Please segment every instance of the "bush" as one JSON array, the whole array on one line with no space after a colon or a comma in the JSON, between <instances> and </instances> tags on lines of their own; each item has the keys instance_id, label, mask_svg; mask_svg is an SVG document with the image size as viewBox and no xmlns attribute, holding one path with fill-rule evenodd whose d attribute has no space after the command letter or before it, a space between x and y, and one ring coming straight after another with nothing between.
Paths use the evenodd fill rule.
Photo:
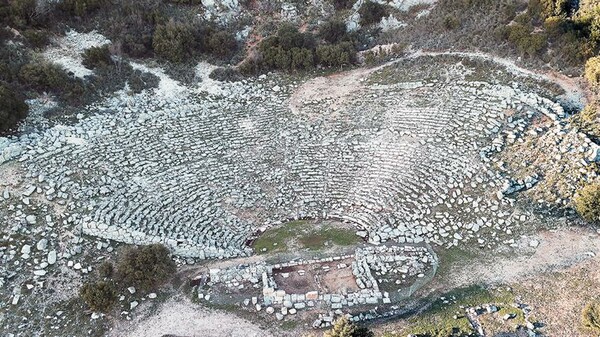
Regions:
<instances>
[{"instance_id":1,"label":"bush","mask_svg":"<svg viewBox=\"0 0 600 337\"><path fill-rule=\"evenodd\" d=\"M211 53L221 58L229 58L236 51L237 47L237 42L232 34L224 31L220 31L209 36L208 42L208 46Z\"/></svg>"},{"instance_id":2,"label":"bush","mask_svg":"<svg viewBox=\"0 0 600 337\"><path fill-rule=\"evenodd\" d=\"M104 261L98 268L98 275L102 278L108 278L112 277L114 270L114 266L111 262L107 261Z\"/></svg>"},{"instance_id":3,"label":"bush","mask_svg":"<svg viewBox=\"0 0 600 337\"><path fill-rule=\"evenodd\" d=\"M86 283L80 288L79 292L80 296L84 301L93 311L100 312L108 312L115 304L117 300L117 293L114 286L111 282L103 281L92 283Z\"/></svg>"},{"instance_id":4,"label":"bush","mask_svg":"<svg viewBox=\"0 0 600 337\"><path fill-rule=\"evenodd\" d=\"M309 33L303 33L299 32L297 28L290 24L285 23L279 28L277 33L278 43L284 50L288 51L294 48L299 48L314 49L316 43L313 35Z\"/></svg>"},{"instance_id":5,"label":"bush","mask_svg":"<svg viewBox=\"0 0 600 337\"><path fill-rule=\"evenodd\" d=\"M314 66L315 62L314 48L316 43L313 34L305 33L300 33L296 27L285 23L278 31L277 35L269 37L263 40L259 46L259 51L262 58L262 65L267 68L285 70L290 70L307 69ZM247 71L250 64L242 66L243 71ZM264 68L259 66L258 68Z\"/></svg>"},{"instance_id":6,"label":"bush","mask_svg":"<svg viewBox=\"0 0 600 337\"><path fill-rule=\"evenodd\" d=\"M366 26L380 22L383 17L386 16L386 10L385 6L378 3L367 0L362 5L357 12L360 14L360 23L362 26Z\"/></svg>"},{"instance_id":7,"label":"bush","mask_svg":"<svg viewBox=\"0 0 600 337\"><path fill-rule=\"evenodd\" d=\"M596 56L588 59L585 65L585 77L589 84L596 87L600 86L600 56Z\"/></svg>"},{"instance_id":8,"label":"bush","mask_svg":"<svg viewBox=\"0 0 600 337\"><path fill-rule=\"evenodd\" d=\"M590 184L585 186L577 192L573 200L574 206L578 214L586 221L595 223L600 220L600 184Z\"/></svg>"},{"instance_id":9,"label":"bush","mask_svg":"<svg viewBox=\"0 0 600 337\"><path fill-rule=\"evenodd\" d=\"M161 285L169 279L176 270L175 264L171 258L169 250L164 245L158 244L151 244L153 245L144 246L137 248L130 248L125 251L122 257L118 261L116 274L117 280L125 286L133 286L144 291L149 291Z\"/></svg>"},{"instance_id":10,"label":"bush","mask_svg":"<svg viewBox=\"0 0 600 337\"><path fill-rule=\"evenodd\" d=\"M38 48L39 49L43 48L49 44L49 38L47 30L27 29L22 32L23 38L24 36L28 44L34 48Z\"/></svg>"},{"instance_id":11,"label":"bush","mask_svg":"<svg viewBox=\"0 0 600 337\"><path fill-rule=\"evenodd\" d=\"M573 121L575 125L585 132L593 135L597 137L600 136L600 125L598 121L598 115L599 107L597 103L589 103L580 113L573 116Z\"/></svg>"},{"instance_id":12,"label":"bush","mask_svg":"<svg viewBox=\"0 0 600 337\"><path fill-rule=\"evenodd\" d=\"M143 72L140 70L133 70L129 76L127 82L129 86L129 89L135 93L139 93L146 89L154 88L158 87L160 80L157 76L148 72Z\"/></svg>"},{"instance_id":13,"label":"bush","mask_svg":"<svg viewBox=\"0 0 600 337\"><path fill-rule=\"evenodd\" d=\"M459 27L460 27L460 22L457 17L451 16L449 15L444 18L444 27L448 30L453 30Z\"/></svg>"},{"instance_id":14,"label":"bush","mask_svg":"<svg viewBox=\"0 0 600 337\"><path fill-rule=\"evenodd\" d=\"M324 333L323 337L374 337L374 333L368 329L364 327L359 327L350 322L346 316L343 316L336 321L333 326L332 329Z\"/></svg>"},{"instance_id":15,"label":"bush","mask_svg":"<svg viewBox=\"0 0 600 337\"><path fill-rule=\"evenodd\" d=\"M217 68L212 71L209 76L209 78L220 81L225 82L236 82L242 80L243 78L242 74L237 70L231 67L226 67L228 68Z\"/></svg>"},{"instance_id":16,"label":"bush","mask_svg":"<svg viewBox=\"0 0 600 337\"><path fill-rule=\"evenodd\" d=\"M339 42L347 36L346 24L342 21L338 20L333 20L325 22L319 26L318 36L325 41L332 44Z\"/></svg>"},{"instance_id":17,"label":"bush","mask_svg":"<svg viewBox=\"0 0 600 337\"><path fill-rule=\"evenodd\" d=\"M20 95L5 84L0 83L0 132L4 132L14 128L20 120L26 117L28 111L28 107L24 100Z\"/></svg>"},{"instance_id":18,"label":"bush","mask_svg":"<svg viewBox=\"0 0 600 337\"><path fill-rule=\"evenodd\" d=\"M31 25L35 23L35 19L38 15L37 10L37 5L35 0L13 0L9 2L9 5L4 14L8 20L4 20L18 26L27 26Z\"/></svg>"},{"instance_id":19,"label":"bush","mask_svg":"<svg viewBox=\"0 0 600 337\"><path fill-rule=\"evenodd\" d=\"M353 0L332 0L333 5L336 10L348 9L351 8L355 1Z\"/></svg>"},{"instance_id":20,"label":"bush","mask_svg":"<svg viewBox=\"0 0 600 337\"><path fill-rule=\"evenodd\" d=\"M585 327L592 329L595 333L600 333L600 303L596 302L589 302L584 308L582 314L582 321Z\"/></svg>"},{"instance_id":21,"label":"bush","mask_svg":"<svg viewBox=\"0 0 600 337\"><path fill-rule=\"evenodd\" d=\"M319 46L316 51L317 57L319 63L325 66L339 66L348 65L356 61L356 51L354 47L351 43L347 42L343 42L335 45L327 45Z\"/></svg>"},{"instance_id":22,"label":"bush","mask_svg":"<svg viewBox=\"0 0 600 337\"><path fill-rule=\"evenodd\" d=\"M62 0L57 7L68 14L83 17L88 14L90 14L97 10L110 4L109 0Z\"/></svg>"},{"instance_id":23,"label":"bush","mask_svg":"<svg viewBox=\"0 0 600 337\"><path fill-rule=\"evenodd\" d=\"M66 100L73 102L77 102L85 92L85 88L81 80L68 74L61 66L43 61L33 62L24 65L20 68L18 76L21 83L35 90L45 92L51 92Z\"/></svg>"},{"instance_id":24,"label":"bush","mask_svg":"<svg viewBox=\"0 0 600 337\"><path fill-rule=\"evenodd\" d=\"M187 58L194 47L194 37L190 26L185 24L178 23L171 21L166 24L157 26L153 36L152 45L155 52L158 56L172 62L181 62Z\"/></svg>"},{"instance_id":25,"label":"bush","mask_svg":"<svg viewBox=\"0 0 600 337\"><path fill-rule=\"evenodd\" d=\"M113 63L108 45L97 47L92 47L83 51L82 55L83 59L82 63L86 68L93 69L99 67L104 67L112 65Z\"/></svg>"}]
</instances>

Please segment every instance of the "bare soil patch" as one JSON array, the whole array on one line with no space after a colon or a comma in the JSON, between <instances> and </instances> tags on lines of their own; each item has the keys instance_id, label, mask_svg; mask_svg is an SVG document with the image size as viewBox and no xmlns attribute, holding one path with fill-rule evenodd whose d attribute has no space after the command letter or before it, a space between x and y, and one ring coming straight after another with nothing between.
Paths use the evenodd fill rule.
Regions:
<instances>
[{"instance_id":1,"label":"bare soil patch","mask_svg":"<svg viewBox=\"0 0 600 337\"><path fill-rule=\"evenodd\" d=\"M274 270L274 278L280 289L282 289L291 294L300 294L312 291L318 291L322 293L333 293L342 294L359 290L351 268L352 259L346 259L325 263L320 263L291 267L282 268L278 270Z\"/></svg>"},{"instance_id":2,"label":"bare soil patch","mask_svg":"<svg viewBox=\"0 0 600 337\"><path fill-rule=\"evenodd\" d=\"M172 299L162 305L156 314L126 322L119 321L109 336L114 337L141 337L170 335L192 337L219 337L223 336L238 337L268 337L273 336L271 333L248 321L226 312L208 310L192 303L185 298Z\"/></svg>"}]
</instances>

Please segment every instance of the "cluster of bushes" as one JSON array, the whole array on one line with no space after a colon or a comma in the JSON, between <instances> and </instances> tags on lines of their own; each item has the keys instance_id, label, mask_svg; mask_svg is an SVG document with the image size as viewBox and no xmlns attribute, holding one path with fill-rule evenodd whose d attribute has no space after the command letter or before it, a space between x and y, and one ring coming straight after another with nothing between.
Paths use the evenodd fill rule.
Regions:
<instances>
[{"instance_id":1,"label":"cluster of bushes","mask_svg":"<svg viewBox=\"0 0 600 337\"><path fill-rule=\"evenodd\" d=\"M108 5L111 5L111 2L107 0L64 0L58 3L58 8L68 15L82 17L93 12L98 10Z\"/></svg>"},{"instance_id":2,"label":"cluster of bushes","mask_svg":"<svg viewBox=\"0 0 600 337\"><path fill-rule=\"evenodd\" d=\"M280 27L275 35L265 38L258 47L258 58L243 65L240 70L245 73L258 72L256 71L275 69L287 71L305 70L320 65L328 67L348 65L356 61L356 49L351 35L347 33L346 26L341 22L336 20L327 22L320 26L316 36L308 32L302 33L294 26L290 24L284 24ZM316 37L320 38L319 42Z\"/></svg>"},{"instance_id":3,"label":"cluster of bushes","mask_svg":"<svg viewBox=\"0 0 600 337\"><path fill-rule=\"evenodd\" d=\"M176 270L175 264L171 258L169 250L164 245L158 244L126 249L118 259L116 269L111 262L104 262L98 269L98 276L102 279L86 283L81 287L79 293L81 298L93 311L106 312L110 311L116 302L118 292L132 286L141 291L148 292L156 289L167 281Z\"/></svg>"},{"instance_id":4,"label":"cluster of bushes","mask_svg":"<svg viewBox=\"0 0 600 337\"><path fill-rule=\"evenodd\" d=\"M243 75L236 69L231 67L227 67L223 68L216 68L209 74L209 78L220 81L225 82L235 82L239 81L243 79Z\"/></svg>"},{"instance_id":5,"label":"cluster of bushes","mask_svg":"<svg viewBox=\"0 0 600 337\"><path fill-rule=\"evenodd\" d=\"M48 92L56 95L66 101L74 103L78 102L84 94L86 90L85 85L81 79L77 78L66 72L64 68L56 64L41 60L30 62L22 66L19 71L18 76L21 83L31 89L40 92Z\"/></svg>"},{"instance_id":6,"label":"cluster of bushes","mask_svg":"<svg viewBox=\"0 0 600 337\"><path fill-rule=\"evenodd\" d=\"M503 37L517 47L521 53L531 56L538 55L549 46L553 48L555 56L564 64L577 66L597 52L600 39L600 18L595 11L578 11L572 6L573 2L566 0L530 0L526 12L516 17L513 23L505 27L500 33Z\"/></svg>"},{"instance_id":7,"label":"cluster of bushes","mask_svg":"<svg viewBox=\"0 0 600 337\"><path fill-rule=\"evenodd\" d=\"M20 120L26 117L28 110L28 106L24 101L24 97L5 83L0 82L0 132L5 132L14 128Z\"/></svg>"},{"instance_id":8,"label":"cluster of bushes","mask_svg":"<svg viewBox=\"0 0 600 337\"><path fill-rule=\"evenodd\" d=\"M94 47L85 50L82 54L82 63L86 68L93 69L100 67L105 67L113 64L108 44L104 46Z\"/></svg>"},{"instance_id":9,"label":"cluster of bushes","mask_svg":"<svg viewBox=\"0 0 600 337\"><path fill-rule=\"evenodd\" d=\"M169 61L174 62L182 62L188 58L201 53L208 53L213 55L222 59L228 59L237 51L237 42L232 34L224 31L220 31L211 26L203 25L198 26L172 21L157 26L152 38L152 46L156 55Z\"/></svg>"}]
</instances>

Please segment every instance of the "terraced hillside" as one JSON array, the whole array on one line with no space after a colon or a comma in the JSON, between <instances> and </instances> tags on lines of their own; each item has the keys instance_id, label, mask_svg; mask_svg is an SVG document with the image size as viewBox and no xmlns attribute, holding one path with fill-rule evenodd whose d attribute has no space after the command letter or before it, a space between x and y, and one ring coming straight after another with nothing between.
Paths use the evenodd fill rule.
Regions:
<instances>
[{"instance_id":1,"label":"terraced hillside","mask_svg":"<svg viewBox=\"0 0 600 337\"><path fill-rule=\"evenodd\" d=\"M23 149L18 158L30 177L40 177L25 184L28 196L37 188L41 198L66 206L71 225L91 235L129 243L164 242L179 255L204 258L241 256L252 253L243 243L260 228L296 218L337 219L352 223L369 242L430 242L446 246L477 239L482 244L507 239L526 225L540 221L531 211L515 207L512 192L534 187L544 174L513 178L494 158L508 144L523 141L534 120L559 120L565 117L562 107L553 101L506 81L509 75L506 70L481 81L473 75L482 65L460 57L420 57L404 59L385 67L368 72L355 83L351 97L297 98L299 106L291 112L289 98L303 84L280 75L229 84L222 92L206 92L207 83L182 92L172 99L152 94L132 98L128 106L100 105L89 110L90 117L72 126L59 126L14 140L11 147ZM579 154L585 161L592 156L595 147L585 142Z\"/></svg>"}]
</instances>

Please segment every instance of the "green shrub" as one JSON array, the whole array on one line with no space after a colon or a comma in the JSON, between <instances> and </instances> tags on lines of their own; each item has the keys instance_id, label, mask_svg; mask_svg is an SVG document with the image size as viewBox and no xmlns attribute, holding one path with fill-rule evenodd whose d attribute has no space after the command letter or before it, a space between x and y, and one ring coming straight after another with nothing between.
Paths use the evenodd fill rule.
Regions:
<instances>
[{"instance_id":1,"label":"green shrub","mask_svg":"<svg viewBox=\"0 0 600 337\"><path fill-rule=\"evenodd\" d=\"M79 292L80 296L84 301L93 311L100 312L108 312L115 304L117 300L117 293L115 287L111 282L103 281L91 283L84 283Z\"/></svg>"},{"instance_id":2,"label":"green shrub","mask_svg":"<svg viewBox=\"0 0 600 337\"><path fill-rule=\"evenodd\" d=\"M316 51L317 57L319 63L325 66L339 66L348 65L356 61L356 51L354 47L351 43L347 42L343 42L335 45L327 45L319 46Z\"/></svg>"},{"instance_id":3,"label":"green shrub","mask_svg":"<svg viewBox=\"0 0 600 337\"><path fill-rule=\"evenodd\" d=\"M335 9L338 10L348 9L351 8L355 1L353 0L332 0L332 3Z\"/></svg>"},{"instance_id":4,"label":"green shrub","mask_svg":"<svg viewBox=\"0 0 600 337\"><path fill-rule=\"evenodd\" d=\"M6 84L0 83L0 132L4 132L14 128L20 120L26 117L28 111L28 107L23 98L17 92L13 90Z\"/></svg>"},{"instance_id":5,"label":"green shrub","mask_svg":"<svg viewBox=\"0 0 600 337\"><path fill-rule=\"evenodd\" d=\"M129 84L129 89L135 93L139 93L146 89L154 88L158 87L160 80L156 75L147 72L143 72L140 70L133 70L129 76L127 80L128 86Z\"/></svg>"},{"instance_id":6,"label":"green shrub","mask_svg":"<svg viewBox=\"0 0 600 337\"><path fill-rule=\"evenodd\" d=\"M595 87L600 86L600 56L596 56L588 59L585 65L585 77L589 84Z\"/></svg>"},{"instance_id":7,"label":"green shrub","mask_svg":"<svg viewBox=\"0 0 600 337\"><path fill-rule=\"evenodd\" d=\"M231 67L226 67L228 68L217 68L212 71L209 76L212 79L224 82L236 82L242 80L243 78L242 74L237 70L236 69Z\"/></svg>"},{"instance_id":8,"label":"green shrub","mask_svg":"<svg viewBox=\"0 0 600 337\"><path fill-rule=\"evenodd\" d=\"M169 279L176 270L175 264L171 258L169 250L164 245L158 244L151 245L127 249L119 259L117 265L116 277L118 281L126 287L133 286L143 291L149 291L161 285Z\"/></svg>"},{"instance_id":9,"label":"green shrub","mask_svg":"<svg viewBox=\"0 0 600 337\"><path fill-rule=\"evenodd\" d=\"M380 22L383 17L386 16L386 7L378 3L367 0L362 5L357 12L360 14L360 24L363 26L368 26Z\"/></svg>"},{"instance_id":10,"label":"green shrub","mask_svg":"<svg viewBox=\"0 0 600 337\"><path fill-rule=\"evenodd\" d=\"M600 136L600 124L598 120L598 113L600 108L597 103L590 103L578 114L573 117L574 124L578 126L581 130L585 132L593 135L597 137Z\"/></svg>"},{"instance_id":11,"label":"green shrub","mask_svg":"<svg viewBox=\"0 0 600 337\"><path fill-rule=\"evenodd\" d=\"M331 20L325 22L319 26L318 36L325 41L332 44L339 42L347 36L346 24L340 20Z\"/></svg>"},{"instance_id":12,"label":"green shrub","mask_svg":"<svg viewBox=\"0 0 600 337\"><path fill-rule=\"evenodd\" d=\"M165 24L157 26L153 36L152 45L155 52L158 56L172 62L183 62L190 54L190 52L194 47L195 40L190 26L185 24L184 24L171 21Z\"/></svg>"},{"instance_id":13,"label":"green shrub","mask_svg":"<svg viewBox=\"0 0 600 337\"><path fill-rule=\"evenodd\" d=\"M113 63L108 45L103 46L93 47L85 50L82 54L83 59L82 63L86 68L93 69L99 67L104 67L112 65Z\"/></svg>"},{"instance_id":14,"label":"green shrub","mask_svg":"<svg viewBox=\"0 0 600 337\"><path fill-rule=\"evenodd\" d=\"M237 43L233 35L225 31L220 31L210 35L208 40L208 44L210 52L215 55L222 58L226 58L230 57L236 51L237 47Z\"/></svg>"},{"instance_id":15,"label":"green shrub","mask_svg":"<svg viewBox=\"0 0 600 337\"><path fill-rule=\"evenodd\" d=\"M102 278L108 278L112 277L114 270L114 265L109 261L104 261L98 268L98 275Z\"/></svg>"},{"instance_id":16,"label":"green shrub","mask_svg":"<svg viewBox=\"0 0 600 337\"><path fill-rule=\"evenodd\" d=\"M110 2L107 0L64 0L59 3L58 8L70 15L74 15L76 16L83 17L94 12L99 9L110 5Z\"/></svg>"},{"instance_id":17,"label":"green shrub","mask_svg":"<svg viewBox=\"0 0 600 337\"><path fill-rule=\"evenodd\" d=\"M30 25L35 22L35 19L37 15L37 5L35 0L10 0L9 13L10 17L9 21L18 26L26 26Z\"/></svg>"},{"instance_id":18,"label":"green shrub","mask_svg":"<svg viewBox=\"0 0 600 337\"><path fill-rule=\"evenodd\" d=\"M296 27L288 24L284 24L279 29L276 35L264 39L259 46L259 51L262 58L262 66L257 67L260 68L287 70L292 70L307 69L314 66L315 62L314 48L316 43L313 35L308 33L300 33ZM248 68L246 64L242 70L247 72Z\"/></svg>"},{"instance_id":19,"label":"green shrub","mask_svg":"<svg viewBox=\"0 0 600 337\"><path fill-rule=\"evenodd\" d=\"M582 321L585 327L590 329L597 333L600 333L600 303L595 301L593 302L589 302L584 308L582 314Z\"/></svg>"},{"instance_id":20,"label":"green shrub","mask_svg":"<svg viewBox=\"0 0 600 337\"><path fill-rule=\"evenodd\" d=\"M26 40L28 44L34 48L41 49L48 45L49 41L49 35L48 31L44 30L32 29L26 29L21 33Z\"/></svg>"},{"instance_id":21,"label":"green shrub","mask_svg":"<svg viewBox=\"0 0 600 337\"><path fill-rule=\"evenodd\" d=\"M444 27L448 30L453 30L459 27L460 27L460 21L454 16L449 15L444 18Z\"/></svg>"},{"instance_id":22,"label":"green shrub","mask_svg":"<svg viewBox=\"0 0 600 337\"><path fill-rule=\"evenodd\" d=\"M324 333L323 337L374 337L374 333L365 327L361 327L357 326L348 320L347 316L343 316L336 321L333 326L332 329Z\"/></svg>"},{"instance_id":23,"label":"green shrub","mask_svg":"<svg viewBox=\"0 0 600 337\"><path fill-rule=\"evenodd\" d=\"M315 40L313 35L309 33L302 33L294 26L285 22L278 30L277 35L278 41L278 45L282 47L284 50L288 51L294 48L301 48L312 49L316 46Z\"/></svg>"},{"instance_id":24,"label":"green shrub","mask_svg":"<svg viewBox=\"0 0 600 337\"><path fill-rule=\"evenodd\" d=\"M259 58L255 57L250 57L243 61L244 62L238 66L240 73L244 75L248 75L248 76L257 74L263 69L263 65Z\"/></svg>"},{"instance_id":25,"label":"green shrub","mask_svg":"<svg viewBox=\"0 0 600 337\"><path fill-rule=\"evenodd\" d=\"M576 194L573 200L574 206L577 212L585 221L597 223L600 219L600 184L589 184L580 189Z\"/></svg>"},{"instance_id":26,"label":"green shrub","mask_svg":"<svg viewBox=\"0 0 600 337\"><path fill-rule=\"evenodd\" d=\"M85 92L85 88L81 80L68 74L61 66L43 61L34 61L24 65L20 68L18 76L21 83L37 91L46 92L51 92L72 103L78 102L82 97Z\"/></svg>"}]
</instances>

